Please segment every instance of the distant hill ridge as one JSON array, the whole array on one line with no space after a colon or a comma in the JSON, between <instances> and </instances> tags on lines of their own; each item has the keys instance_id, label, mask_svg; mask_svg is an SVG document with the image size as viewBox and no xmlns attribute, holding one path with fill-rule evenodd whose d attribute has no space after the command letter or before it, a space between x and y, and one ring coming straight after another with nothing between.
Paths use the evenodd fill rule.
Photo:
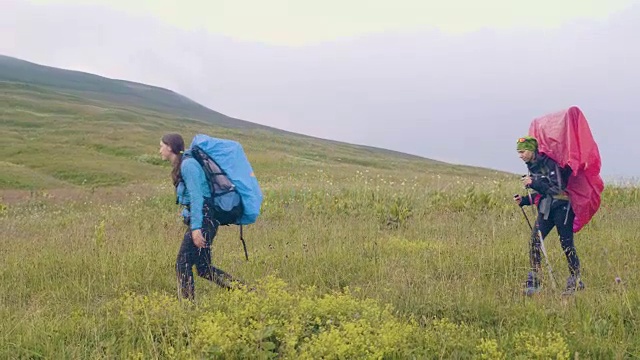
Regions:
<instances>
[{"instance_id":1,"label":"distant hill ridge","mask_svg":"<svg viewBox=\"0 0 640 360\"><path fill-rule=\"evenodd\" d=\"M77 95L87 99L92 99L141 108L181 117L186 117L233 129L260 129L281 134L286 134L309 139L318 139L332 144L343 145L347 143L338 141L323 139L279 129L231 117L210 109L186 97L171 90L155 86L124 80L113 79L85 72L64 69L38 64L13 57L0 54L0 82L11 82L34 85L52 89L57 92L63 92L73 95ZM423 157L387 149L370 146L349 144L349 145L370 151L419 160L420 159L436 163L445 163Z\"/></svg>"},{"instance_id":2,"label":"distant hill ridge","mask_svg":"<svg viewBox=\"0 0 640 360\"><path fill-rule=\"evenodd\" d=\"M209 122L222 126L234 128L259 128L277 130L266 126L230 117L210 109L176 92L163 88L130 81L112 79L93 74L41 65L12 57L0 55L0 81L25 83L54 88L58 91L63 91L73 94L81 94L86 97L125 104L179 116L189 117L195 119Z\"/></svg>"},{"instance_id":3,"label":"distant hill ridge","mask_svg":"<svg viewBox=\"0 0 640 360\"><path fill-rule=\"evenodd\" d=\"M430 176L469 176L474 178L499 175L494 170L462 165L455 165L397 151L324 139L291 132L232 118L212 110L170 90L129 81L111 79L87 73L44 66L6 56L0 56L0 135L3 139L0 148L4 156L0 178L0 190L23 189L50 189L84 186L96 187L154 182L166 176L168 165L160 160L157 153L157 141L165 131L179 131L189 140L194 134L204 132L217 136L239 140L252 159L254 166L263 176L276 177L305 176L309 173L321 172L331 167L343 175L366 169L394 174L405 180L404 174L418 173Z\"/></svg>"}]
</instances>

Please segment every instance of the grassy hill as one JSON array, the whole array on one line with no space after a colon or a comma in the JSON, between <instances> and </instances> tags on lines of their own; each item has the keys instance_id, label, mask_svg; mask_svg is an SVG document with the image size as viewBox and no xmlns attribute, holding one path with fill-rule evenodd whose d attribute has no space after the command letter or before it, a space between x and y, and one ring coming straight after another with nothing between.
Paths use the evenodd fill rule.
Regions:
<instances>
[{"instance_id":1,"label":"grassy hill","mask_svg":"<svg viewBox=\"0 0 640 360\"><path fill-rule=\"evenodd\" d=\"M151 116L158 116L178 120L197 120L211 125L234 129L258 129L282 135L288 135L307 140L313 138L227 116L210 109L168 89L123 80L111 79L92 74L46 66L11 57L0 55L0 80L3 91L15 91L17 86L33 91L34 99L54 97L63 101L72 101L131 112L142 112ZM404 157L419 159L419 157L384 149L362 146L358 148ZM328 141L324 144L340 145L340 143Z\"/></svg>"},{"instance_id":2,"label":"grassy hill","mask_svg":"<svg viewBox=\"0 0 640 360\"><path fill-rule=\"evenodd\" d=\"M640 255L639 188L606 187L600 212L575 238L587 289L570 298L561 298L544 268L542 292L531 298L521 296L522 283L528 270L528 227L521 210L511 202L513 193L522 191L515 175L483 169L448 164L389 151L302 136L244 123L223 123L190 115L172 105L165 111L158 103L175 105L179 98L158 89L165 97L130 101L111 87L123 84L73 80L54 69L42 76L26 70L21 78L0 78L0 167L0 358L265 358L300 359L333 358L470 359L628 359L640 357L640 280L636 264ZM263 189L264 200L258 221L244 229L250 260L245 262L236 227L221 227L212 247L214 264L256 286L256 292L226 291L196 277L196 306L176 300L175 259L184 231L169 181L169 168L157 155L160 136L168 131L179 131L188 139L198 132L241 141ZM554 231L544 241L555 278L561 288L567 275L566 262Z\"/></svg>"},{"instance_id":3,"label":"grassy hill","mask_svg":"<svg viewBox=\"0 0 640 360\"><path fill-rule=\"evenodd\" d=\"M111 79L87 73L45 66L6 56L0 55L0 81L8 82L25 83L51 89L73 95L79 95L84 98L113 103L161 112L180 117L187 117L209 122L213 124L239 128L265 128L260 125L228 117L205 107L181 95L169 90L158 87L127 81Z\"/></svg>"},{"instance_id":4,"label":"grassy hill","mask_svg":"<svg viewBox=\"0 0 640 360\"><path fill-rule=\"evenodd\" d=\"M415 169L422 166L432 167L448 173L474 172L488 174L492 172L463 166L453 166L427 159L382 149L353 145L298 135L227 117L204 107L168 90L76 72L41 66L8 57L0 57L0 134L4 140L0 145L6 166L0 177L0 189L19 189L58 188L66 185L105 186L147 181L165 175L167 168L160 163L157 151L159 138L166 132L181 132L187 142L195 133L206 133L214 136L230 138L241 141L258 169L275 166L279 172L302 171L316 163L370 166L386 169L408 167Z\"/></svg>"}]
</instances>

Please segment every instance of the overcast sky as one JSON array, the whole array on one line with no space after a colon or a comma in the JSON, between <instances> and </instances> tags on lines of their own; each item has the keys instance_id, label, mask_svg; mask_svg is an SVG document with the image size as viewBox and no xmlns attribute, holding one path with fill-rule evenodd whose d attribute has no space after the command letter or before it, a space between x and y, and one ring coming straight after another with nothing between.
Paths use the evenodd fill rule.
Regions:
<instances>
[{"instance_id":1,"label":"overcast sky","mask_svg":"<svg viewBox=\"0 0 640 360\"><path fill-rule=\"evenodd\" d=\"M188 1L150 0L140 1L104 0L0 0L0 53L43 64L168 87L215 110L237 118L320 137L393 149L444 161L481 166L521 173L526 169L515 153L515 139L527 132L532 118L577 104L585 113L601 151L604 178L640 177L640 147L636 145L640 126L640 2L625 0L578 1L566 0L526 2L507 0L428 1L424 0L366 1L354 0Z\"/></svg>"}]
</instances>

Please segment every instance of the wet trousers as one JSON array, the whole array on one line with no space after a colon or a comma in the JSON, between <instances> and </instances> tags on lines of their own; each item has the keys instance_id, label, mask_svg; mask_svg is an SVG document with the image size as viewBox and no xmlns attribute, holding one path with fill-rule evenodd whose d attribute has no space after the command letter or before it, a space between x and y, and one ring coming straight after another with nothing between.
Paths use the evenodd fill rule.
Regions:
<instances>
[{"instance_id":1,"label":"wet trousers","mask_svg":"<svg viewBox=\"0 0 640 360\"><path fill-rule=\"evenodd\" d=\"M189 225L186 230L177 256L176 265L176 271L179 296L192 300L195 298L194 279L193 267L195 266L198 276L214 282L219 286L226 288L230 288L232 279L228 274L212 265L211 258L211 246L217 232L219 226L205 213L203 220L202 232L206 242L206 247L202 248L196 247L193 241Z\"/></svg>"},{"instance_id":2,"label":"wet trousers","mask_svg":"<svg viewBox=\"0 0 640 360\"><path fill-rule=\"evenodd\" d=\"M530 257L531 271L537 271L541 266L541 258L540 241L537 230L541 232L543 239L546 240L548 235L555 226L560 239L561 246L566 257L568 264L569 271L571 275L579 275L580 267L580 263L574 243L573 224L575 215L569 201L561 200L553 200L548 218L545 220L543 214L539 213L536 220L535 227L531 235Z\"/></svg>"}]
</instances>

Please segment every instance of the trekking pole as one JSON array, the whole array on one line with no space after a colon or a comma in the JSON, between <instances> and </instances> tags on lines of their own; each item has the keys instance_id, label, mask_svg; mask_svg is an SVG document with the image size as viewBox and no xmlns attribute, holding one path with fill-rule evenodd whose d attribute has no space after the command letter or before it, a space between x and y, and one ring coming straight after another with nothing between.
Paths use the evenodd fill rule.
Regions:
<instances>
[{"instance_id":1,"label":"trekking pole","mask_svg":"<svg viewBox=\"0 0 640 360\"><path fill-rule=\"evenodd\" d=\"M546 250L544 243L544 240L541 232L538 228L537 233L540 240L540 246L545 258L550 277L551 277L552 283L554 289L557 288L557 284L553 275L552 267L551 266Z\"/></svg>"},{"instance_id":2,"label":"trekking pole","mask_svg":"<svg viewBox=\"0 0 640 360\"><path fill-rule=\"evenodd\" d=\"M545 259L545 260L552 283L554 289L557 288L557 284L553 275L553 272L551 264L549 260L545 245L544 244L544 239L540 230L537 227L536 231L540 241L540 247ZM535 206L529 189L527 187L527 191L532 207ZM531 225L526 214L522 208L521 208L530 228L533 233L533 230Z\"/></svg>"},{"instance_id":3,"label":"trekking pole","mask_svg":"<svg viewBox=\"0 0 640 360\"><path fill-rule=\"evenodd\" d=\"M552 273L551 265L550 265L544 244L541 232L538 229L537 234L537 235L541 240L540 245L541 243L541 249L545 257L545 262L546 260L548 271L549 269L550 276L552 280L553 287L556 288L556 283ZM521 207L522 212L533 235L533 228L529 219L523 207Z\"/></svg>"},{"instance_id":4,"label":"trekking pole","mask_svg":"<svg viewBox=\"0 0 640 360\"><path fill-rule=\"evenodd\" d=\"M533 229L530 221L523 207L520 207L523 214L526 220L531 231L533 231Z\"/></svg>"},{"instance_id":5,"label":"trekking pole","mask_svg":"<svg viewBox=\"0 0 640 360\"><path fill-rule=\"evenodd\" d=\"M241 224L240 227L240 237L243 247L246 260L248 261L248 254L246 245L245 241L243 237L243 228Z\"/></svg>"},{"instance_id":6,"label":"trekking pole","mask_svg":"<svg viewBox=\"0 0 640 360\"><path fill-rule=\"evenodd\" d=\"M529 218L526 213L523 207L521 206L519 206L523 214L524 218L525 218L530 229L533 233L533 228L529 219ZM516 194L513 196L515 200L516 198L520 195ZM529 196L530 200L531 202L531 196Z\"/></svg>"}]
</instances>

